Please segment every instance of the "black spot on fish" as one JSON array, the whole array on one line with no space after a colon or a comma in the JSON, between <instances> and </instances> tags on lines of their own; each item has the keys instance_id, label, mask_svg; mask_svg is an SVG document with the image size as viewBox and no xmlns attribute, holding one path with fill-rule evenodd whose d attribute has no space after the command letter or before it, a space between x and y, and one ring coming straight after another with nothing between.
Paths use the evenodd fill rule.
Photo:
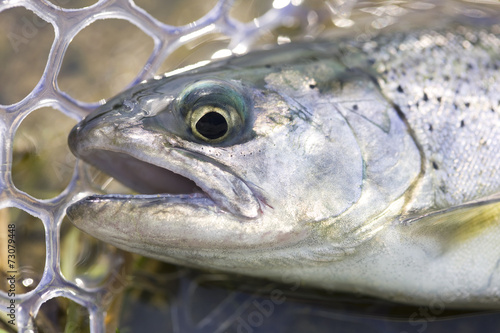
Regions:
<instances>
[{"instance_id":1,"label":"black spot on fish","mask_svg":"<svg viewBox=\"0 0 500 333\"><path fill-rule=\"evenodd\" d=\"M464 120L461 120L460 125L460 126L462 129L465 125Z\"/></svg>"},{"instance_id":2,"label":"black spot on fish","mask_svg":"<svg viewBox=\"0 0 500 333\"><path fill-rule=\"evenodd\" d=\"M438 98L437 96L437 100L440 104L442 100L442 98L440 95Z\"/></svg>"},{"instance_id":3,"label":"black spot on fish","mask_svg":"<svg viewBox=\"0 0 500 333\"><path fill-rule=\"evenodd\" d=\"M439 168L435 161L433 161L432 164L433 168L436 170L440 169Z\"/></svg>"},{"instance_id":4,"label":"black spot on fish","mask_svg":"<svg viewBox=\"0 0 500 333\"><path fill-rule=\"evenodd\" d=\"M352 106L353 110L358 110L358 106L359 105L355 104Z\"/></svg>"},{"instance_id":5,"label":"black spot on fish","mask_svg":"<svg viewBox=\"0 0 500 333\"><path fill-rule=\"evenodd\" d=\"M464 104L468 109L470 105L470 104L471 103L467 102Z\"/></svg>"},{"instance_id":6,"label":"black spot on fish","mask_svg":"<svg viewBox=\"0 0 500 333\"><path fill-rule=\"evenodd\" d=\"M309 88L312 89L316 88L316 85L315 84L311 84L310 83Z\"/></svg>"},{"instance_id":7,"label":"black spot on fish","mask_svg":"<svg viewBox=\"0 0 500 333\"><path fill-rule=\"evenodd\" d=\"M456 103L454 101L453 105L455 110L459 108L458 107Z\"/></svg>"},{"instance_id":8,"label":"black spot on fish","mask_svg":"<svg viewBox=\"0 0 500 333\"><path fill-rule=\"evenodd\" d=\"M402 87L400 86L402 85L398 85L397 90L399 93L403 93L404 91Z\"/></svg>"},{"instance_id":9,"label":"black spot on fish","mask_svg":"<svg viewBox=\"0 0 500 333\"><path fill-rule=\"evenodd\" d=\"M428 100L428 96L424 91L423 99L426 103L429 99Z\"/></svg>"},{"instance_id":10,"label":"black spot on fish","mask_svg":"<svg viewBox=\"0 0 500 333\"><path fill-rule=\"evenodd\" d=\"M416 105L417 109L419 106L419 102L417 100Z\"/></svg>"},{"instance_id":11,"label":"black spot on fish","mask_svg":"<svg viewBox=\"0 0 500 333\"><path fill-rule=\"evenodd\" d=\"M474 68L472 64L470 63L467 64L467 69L470 70L472 70Z\"/></svg>"},{"instance_id":12,"label":"black spot on fish","mask_svg":"<svg viewBox=\"0 0 500 333\"><path fill-rule=\"evenodd\" d=\"M443 79L446 81L449 81L450 79L451 78L447 75L444 75Z\"/></svg>"},{"instance_id":13,"label":"black spot on fish","mask_svg":"<svg viewBox=\"0 0 500 333\"><path fill-rule=\"evenodd\" d=\"M446 191L446 187L444 185L440 185L442 186L439 186L439 188L441 191L441 192L445 193Z\"/></svg>"},{"instance_id":14,"label":"black spot on fish","mask_svg":"<svg viewBox=\"0 0 500 333\"><path fill-rule=\"evenodd\" d=\"M432 124L429 124L428 128L431 133L433 131L433 127Z\"/></svg>"}]
</instances>

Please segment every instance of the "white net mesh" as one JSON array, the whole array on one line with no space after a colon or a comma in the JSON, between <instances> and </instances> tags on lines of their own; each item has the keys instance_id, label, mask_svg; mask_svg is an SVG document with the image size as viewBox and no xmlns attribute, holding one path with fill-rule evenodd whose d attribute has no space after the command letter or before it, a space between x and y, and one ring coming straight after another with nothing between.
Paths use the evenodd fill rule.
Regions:
<instances>
[{"instance_id":1,"label":"white net mesh","mask_svg":"<svg viewBox=\"0 0 500 333\"><path fill-rule=\"evenodd\" d=\"M131 0L102 0L94 3L60 0L1 0L0 12L7 12L19 6L28 10L17 16L21 23L20 30L6 32L8 41L5 46L16 50L36 39L41 38L40 32L47 23L53 28L53 39L43 72L34 88L18 102L9 100L8 83L3 79L0 95L0 108L0 209L17 208L41 220L45 231L45 267L31 289L21 292L21 284L30 285L28 278L22 280L17 262L12 268L6 262L0 267L7 276L15 275L17 290L15 296L9 295L9 285L0 291L0 307L4 323L14 319L10 314L15 313L15 325L21 332L36 331L35 320L42 305L52 299L62 297L72 300L88 310L90 332L106 332L105 320L106 312L118 289L113 286L123 278L122 267L125 261L119 256L111 255L103 278L94 284L74 275L70 278L60 272L64 255L61 251L62 243L60 236L61 227L67 206L94 187L89 171L80 164L71 169L72 177L67 187L53 198L44 200L20 190L13 178L13 149L16 132L24 119L36 110L50 107L78 121L100 104L83 102L100 95L101 91L89 97L83 89L92 90L92 83L74 88L71 75L60 73L66 61L70 62L66 69L71 72L71 61L66 59L72 43L76 44L84 29L100 20L117 19L128 21L153 40L153 50L140 65L140 69L127 77L107 73L108 68L95 67L111 87L116 82L120 88L104 88L104 99L124 88L124 79L131 86L156 74L201 60L245 53L258 45L269 45L349 33L364 40L378 31L394 24L402 17L414 17L408 14L433 10L425 14L438 16L449 7L448 2L418 2L390 1L359 4L356 0L307 1L297 0L251 1L234 2L230 0L214 1L211 10L203 13L203 6L212 6L211 2L195 1L186 6L183 1L137 1L138 6ZM206 332L223 331L222 318L212 317L211 321L217 324L191 325L183 322L180 306L176 305L169 309L177 319L170 330L180 332L187 327L193 332L198 330ZM1 246L6 249L10 238L9 229L12 224L19 230L10 213L4 213L0 218L2 222L0 234L5 233ZM471 18L493 16L495 12L468 6L459 13ZM113 56L119 62L137 62L135 51L117 49ZM166 24L155 17L163 15L154 8L165 8L171 24ZM182 21L183 16L195 15L200 12L200 17L191 23ZM28 245L16 242L16 254ZM49 130L55 131L60 124L55 120ZM3 262L10 252L3 250L1 258ZM225 303L236 302L237 293ZM79 331L66 325L65 332ZM22 18L31 17L29 12L35 13L37 17L27 20ZM72 5L83 7L75 9L61 7ZM66 136L56 138L65 145ZM252 303L252 298L244 298L243 302ZM65 80L65 90L60 89L61 82ZM108 59L107 66L112 66L113 60ZM112 38L102 43L111 43ZM14 302L16 311L11 311ZM69 159L66 164L75 162Z\"/></svg>"}]
</instances>

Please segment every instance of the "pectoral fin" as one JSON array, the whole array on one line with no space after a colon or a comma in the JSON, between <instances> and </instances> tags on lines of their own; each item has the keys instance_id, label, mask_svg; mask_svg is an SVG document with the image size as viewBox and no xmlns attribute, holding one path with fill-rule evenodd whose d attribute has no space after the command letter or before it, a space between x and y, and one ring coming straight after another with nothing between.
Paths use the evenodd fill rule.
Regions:
<instances>
[{"instance_id":1,"label":"pectoral fin","mask_svg":"<svg viewBox=\"0 0 500 333\"><path fill-rule=\"evenodd\" d=\"M402 224L412 226L416 236L439 237L446 247L452 247L463 243L472 238L478 237L484 233L500 229L500 195L497 195L468 203L458 206L432 212L416 217L410 217L402 221Z\"/></svg>"}]
</instances>

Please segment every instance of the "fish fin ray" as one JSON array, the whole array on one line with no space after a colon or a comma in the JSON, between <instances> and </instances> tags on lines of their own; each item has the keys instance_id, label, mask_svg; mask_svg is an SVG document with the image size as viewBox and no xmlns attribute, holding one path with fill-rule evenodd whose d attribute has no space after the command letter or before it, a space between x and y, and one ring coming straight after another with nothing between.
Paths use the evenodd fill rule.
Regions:
<instances>
[{"instance_id":1,"label":"fish fin ray","mask_svg":"<svg viewBox=\"0 0 500 333\"><path fill-rule=\"evenodd\" d=\"M431 212L420 216L412 217L408 217L400 222L402 224L406 226L414 226L416 234L425 235L432 235L437 236L442 235L444 239L447 239L448 245L456 244L477 236L489 228L495 228L500 227L500 193L482 199L465 203L461 205Z\"/></svg>"}]
</instances>

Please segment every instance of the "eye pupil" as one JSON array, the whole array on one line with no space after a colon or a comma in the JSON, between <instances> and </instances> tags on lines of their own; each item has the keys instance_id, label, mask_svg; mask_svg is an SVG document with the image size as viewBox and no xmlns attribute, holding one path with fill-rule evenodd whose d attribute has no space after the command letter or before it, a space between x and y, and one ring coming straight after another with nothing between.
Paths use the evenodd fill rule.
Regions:
<instances>
[{"instance_id":1,"label":"eye pupil","mask_svg":"<svg viewBox=\"0 0 500 333\"><path fill-rule=\"evenodd\" d=\"M223 137L227 133L228 129L228 124L224 116L219 113L215 112L208 112L200 118L196 124L196 130L202 135L207 138L212 140L217 139Z\"/></svg>"}]
</instances>

